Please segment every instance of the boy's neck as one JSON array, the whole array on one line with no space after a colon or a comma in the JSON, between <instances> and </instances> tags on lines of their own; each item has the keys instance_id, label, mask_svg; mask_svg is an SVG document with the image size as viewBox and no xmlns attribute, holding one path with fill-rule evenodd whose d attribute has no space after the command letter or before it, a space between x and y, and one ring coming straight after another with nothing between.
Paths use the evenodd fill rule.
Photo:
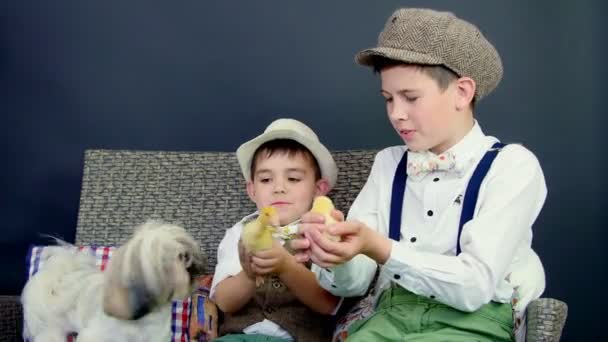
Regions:
<instances>
[{"instance_id":1,"label":"boy's neck","mask_svg":"<svg viewBox=\"0 0 608 342\"><path fill-rule=\"evenodd\" d=\"M447 151L464 139L464 137L474 128L475 122L471 111L470 115L468 115L462 120L460 125L457 125L453 131L451 137L443 143L434 147L429 150L437 155Z\"/></svg>"},{"instance_id":2,"label":"boy's neck","mask_svg":"<svg viewBox=\"0 0 608 342\"><path fill-rule=\"evenodd\" d=\"M280 224L281 228L282 227L292 226L298 224L300 222L301 218L299 218L294 221L290 222L286 224Z\"/></svg>"}]
</instances>

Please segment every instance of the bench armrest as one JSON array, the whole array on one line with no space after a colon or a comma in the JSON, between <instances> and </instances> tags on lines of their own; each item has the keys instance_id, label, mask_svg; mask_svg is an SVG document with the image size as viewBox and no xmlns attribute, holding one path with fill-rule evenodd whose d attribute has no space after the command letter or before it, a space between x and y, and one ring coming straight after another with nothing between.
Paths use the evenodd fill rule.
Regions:
<instances>
[{"instance_id":1,"label":"bench armrest","mask_svg":"<svg viewBox=\"0 0 608 342\"><path fill-rule=\"evenodd\" d=\"M23 317L22 308L20 301L20 297L16 296L0 296L0 341L21 341Z\"/></svg>"}]
</instances>

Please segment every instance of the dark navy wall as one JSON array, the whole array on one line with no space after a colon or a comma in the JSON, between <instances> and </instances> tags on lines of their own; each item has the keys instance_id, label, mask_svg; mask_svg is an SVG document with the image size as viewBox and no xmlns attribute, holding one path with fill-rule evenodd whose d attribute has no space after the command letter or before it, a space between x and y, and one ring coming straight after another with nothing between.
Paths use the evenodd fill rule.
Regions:
<instances>
[{"instance_id":1,"label":"dark navy wall","mask_svg":"<svg viewBox=\"0 0 608 342\"><path fill-rule=\"evenodd\" d=\"M546 266L548 282L546 295L566 300L571 308L564 341L602 340L608 336L596 309L606 308L607 252L606 176L600 167L606 164L605 142L606 112L600 100L605 88L606 68L603 63L606 49L603 1L358 1L170 1L52 1L6 0L0 6L0 136L2 159L0 170L0 261L1 269L0 294L19 294L24 281L23 264L27 245L42 240L39 234L54 234L72 240L77 216L83 151L88 148L233 151L243 141L259 133L272 119L282 116L296 117L311 125L332 149L375 148L399 143L386 120L376 78L369 70L356 66L352 59L356 51L373 45L389 14L399 6L423 6L449 10L478 24L502 54L506 74L497 91L479 104L476 116L486 132L509 142L522 142L539 156L549 185L549 198L536 226L534 245Z\"/></svg>"}]
</instances>

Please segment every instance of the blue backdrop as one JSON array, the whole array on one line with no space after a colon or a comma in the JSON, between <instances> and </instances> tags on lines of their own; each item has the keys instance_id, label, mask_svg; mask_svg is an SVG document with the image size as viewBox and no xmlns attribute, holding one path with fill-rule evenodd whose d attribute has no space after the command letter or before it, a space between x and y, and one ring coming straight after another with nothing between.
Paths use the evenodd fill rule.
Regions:
<instances>
[{"instance_id":1,"label":"blue backdrop","mask_svg":"<svg viewBox=\"0 0 608 342\"><path fill-rule=\"evenodd\" d=\"M78 207L83 153L86 148L233 151L242 141L259 133L274 117L289 116L308 122L332 149L377 148L400 143L387 122L375 75L353 63L353 55L360 49L373 46L386 18L399 6L422 6L449 10L477 24L502 54L506 74L497 91L479 104L476 115L485 131L507 142L522 142L537 155L545 171L549 189L548 201L535 226L534 246L546 266L548 287L545 295L567 300L571 311L564 336L565 341L602 340L608 337L601 313L606 307L607 254L604 246L607 235L606 178L600 168L606 161L601 130L606 126L606 113L601 100L607 73L603 58L606 53L604 15L607 11L603 1L353 1L171 1L52 1L4 0L0 6L0 118L2 165L0 169L0 261L2 272L0 294L19 294L25 278L24 259L27 245L42 240L41 234L51 234L73 239Z\"/></svg>"}]
</instances>

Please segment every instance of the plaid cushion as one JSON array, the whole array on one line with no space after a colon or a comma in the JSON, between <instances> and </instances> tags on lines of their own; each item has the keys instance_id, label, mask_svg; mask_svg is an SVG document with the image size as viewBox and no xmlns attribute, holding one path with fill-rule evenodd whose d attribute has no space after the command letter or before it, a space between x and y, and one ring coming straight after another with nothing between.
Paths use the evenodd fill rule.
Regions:
<instances>
[{"instance_id":1,"label":"plaid cushion","mask_svg":"<svg viewBox=\"0 0 608 342\"><path fill-rule=\"evenodd\" d=\"M189 333L193 341L212 341L218 337L218 331L219 313L216 304L211 300L209 298L210 289L212 284L213 275L202 275L197 278L198 288L191 296L191 317Z\"/></svg>"},{"instance_id":2,"label":"plaid cushion","mask_svg":"<svg viewBox=\"0 0 608 342\"><path fill-rule=\"evenodd\" d=\"M172 337L172 341L177 342L185 342L189 341L188 331L191 301L190 297L182 301L174 301L172 304L172 321L171 325ZM38 270L42 268L44 263L41 259L42 252L47 246L32 246L29 250L26 262L26 266L28 271L28 278L35 274ZM82 246L78 249L82 251L89 250L96 258L96 265L103 271L106 267L115 247L87 246ZM66 341L75 341L76 338L68 337Z\"/></svg>"},{"instance_id":3,"label":"plaid cushion","mask_svg":"<svg viewBox=\"0 0 608 342\"><path fill-rule=\"evenodd\" d=\"M346 340L348 336L348 331L352 324L358 321L366 319L374 312L374 299L372 294L369 294L361 299L343 316L337 321L336 326L333 333L332 342L341 342Z\"/></svg>"}]
</instances>

